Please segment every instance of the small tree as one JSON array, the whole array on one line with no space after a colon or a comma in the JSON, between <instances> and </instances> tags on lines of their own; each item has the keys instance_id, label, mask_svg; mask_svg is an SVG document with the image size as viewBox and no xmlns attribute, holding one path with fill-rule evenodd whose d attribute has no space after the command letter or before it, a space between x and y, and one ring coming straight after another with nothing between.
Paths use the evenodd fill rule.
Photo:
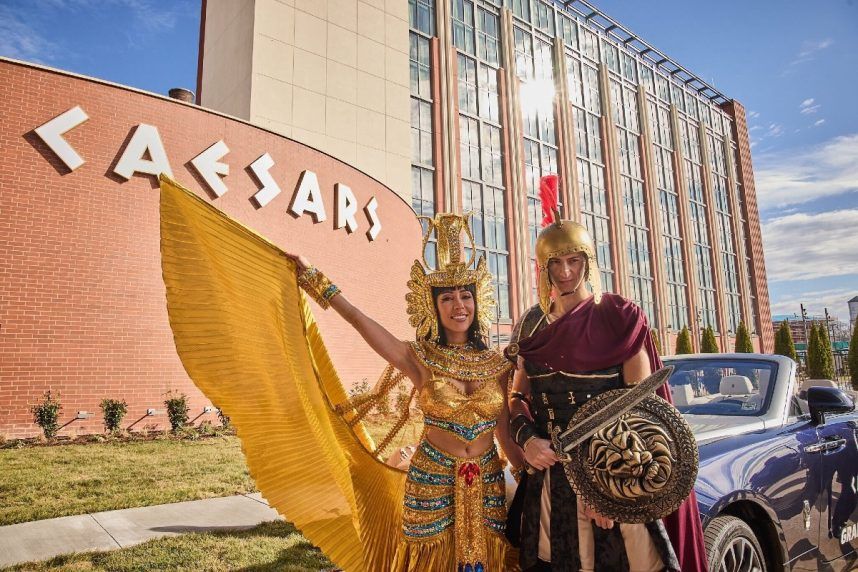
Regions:
<instances>
[{"instance_id":1,"label":"small tree","mask_svg":"<svg viewBox=\"0 0 858 572\"><path fill-rule=\"evenodd\" d=\"M736 332L735 349L735 353L753 353L754 351L749 332L744 322L740 322Z\"/></svg>"},{"instance_id":2,"label":"small tree","mask_svg":"<svg viewBox=\"0 0 858 572\"><path fill-rule=\"evenodd\" d=\"M189 419L188 413L190 409L188 403L188 397L184 394L174 395L171 391L166 394L167 398L164 402L166 407L168 416L173 433L177 432L187 424Z\"/></svg>"},{"instance_id":3,"label":"small tree","mask_svg":"<svg viewBox=\"0 0 858 572\"><path fill-rule=\"evenodd\" d=\"M692 347L690 333L687 327L684 325L677 338L675 352L677 354L689 354L694 352Z\"/></svg>"},{"instance_id":4,"label":"small tree","mask_svg":"<svg viewBox=\"0 0 858 572\"><path fill-rule=\"evenodd\" d=\"M835 371L833 359L832 348L826 324L822 323L817 330L820 343L822 370L822 379L836 380Z\"/></svg>"},{"instance_id":5,"label":"small tree","mask_svg":"<svg viewBox=\"0 0 858 572\"><path fill-rule=\"evenodd\" d=\"M651 329L650 332L656 351L659 356L663 355L663 354L660 342L658 330L654 329Z\"/></svg>"},{"instance_id":6,"label":"small tree","mask_svg":"<svg viewBox=\"0 0 858 572\"><path fill-rule=\"evenodd\" d=\"M791 335L791 331L787 321L783 321L780 326L776 334L775 343L775 349L774 353L778 355L782 355L798 361L793 339Z\"/></svg>"},{"instance_id":7,"label":"small tree","mask_svg":"<svg viewBox=\"0 0 858 572\"><path fill-rule=\"evenodd\" d=\"M102 399L100 406L103 416L105 428L108 432L114 433L118 431L122 420L127 412L127 404L125 400L107 399Z\"/></svg>"},{"instance_id":8,"label":"small tree","mask_svg":"<svg viewBox=\"0 0 858 572\"><path fill-rule=\"evenodd\" d=\"M850 343L848 358L848 365L850 373L850 377L853 389L858 390L858 319L856 319Z\"/></svg>"},{"instance_id":9,"label":"small tree","mask_svg":"<svg viewBox=\"0 0 858 572\"><path fill-rule=\"evenodd\" d=\"M33 416L34 423L40 426L46 439L52 439L57 433L59 429L59 415L62 409L62 406L58 396L54 397L49 389L45 393L41 402L31 406L30 410Z\"/></svg>"},{"instance_id":10,"label":"small tree","mask_svg":"<svg viewBox=\"0 0 858 572\"><path fill-rule=\"evenodd\" d=\"M714 330L708 325L703 332L701 343L701 353L719 353L719 348L715 337Z\"/></svg>"},{"instance_id":11,"label":"small tree","mask_svg":"<svg viewBox=\"0 0 858 572\"><path fill-rule=\"evenodd\" d=\"M822 367L820 341L817 332L816 324L812 323L808 335L808 339L806 349L806 369L808 377L812 379L818 379L822 378Z\"/></svg>"}]
</instances>

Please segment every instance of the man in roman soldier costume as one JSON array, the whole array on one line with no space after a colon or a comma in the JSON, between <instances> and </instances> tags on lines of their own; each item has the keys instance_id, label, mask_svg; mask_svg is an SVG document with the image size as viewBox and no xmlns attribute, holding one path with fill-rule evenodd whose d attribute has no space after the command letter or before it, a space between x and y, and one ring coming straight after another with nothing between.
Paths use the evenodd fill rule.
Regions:
<instances>
[{"instance_id":1,"label":"man in roman soldier costume","mask_svg":"<svg viewBox=\"0 0 858 572\"><path fill-rule=\"evenodd\" d=\"M616 421L612 436L599 433L578 449L584 453L570 456L559 449L558 434L581 422L577 412L589 414L586 403L609 391L636 385L661 367L642 308L616 294L602 293L593 240L586 228L575 222L560 220L556 210L557 176L543 177L541 192L545 219L536 243L539 303L526 311L515 327L506 355L517 363L510 403L512 436L524 451L530 470L522 479L516 497L522 512L510 511L509 535L520 534L520 561L523 570L586 571L658 571L663 570L706 571L706 562L701 523L694 493L687 496L695 478L686 474L684 486L673 487L683 471L675 457L683 457L696 475L696 446L689 434L665 431L664 416L636 431L628 414ZM670 392L663 385L657 392L665 401L652 397L656 409L682 424L681 418L670 405ZM599 481L598 469L619 461L624 467L607 474L604 493L592 494ZM575 475L589 487L571 486ZM644 476L639 479L624 478L633 474ZM634 458L637 468L627 465ZM672 510L663 520L659 516ZM657 458L664 452L666 461Z\"/></svg>"}]
</instances>

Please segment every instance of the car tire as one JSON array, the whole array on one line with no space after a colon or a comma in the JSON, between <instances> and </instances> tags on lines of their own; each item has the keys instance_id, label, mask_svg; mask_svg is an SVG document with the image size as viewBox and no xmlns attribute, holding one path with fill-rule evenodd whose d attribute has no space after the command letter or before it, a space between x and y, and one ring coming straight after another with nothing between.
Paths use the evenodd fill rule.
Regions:
<instances>
[{"instance_id":1,"label":"car tire","mask_svg":"<svg viewBox=\"0 0 858 572\"><path fill-rule=\"evenodd\" d=\"M710 572L766 572L766 563L762 549L754 533L744 521L736 517L723 515L715 518L706 528L704 539L709 568Z\"/></svg>"}]
</instances>

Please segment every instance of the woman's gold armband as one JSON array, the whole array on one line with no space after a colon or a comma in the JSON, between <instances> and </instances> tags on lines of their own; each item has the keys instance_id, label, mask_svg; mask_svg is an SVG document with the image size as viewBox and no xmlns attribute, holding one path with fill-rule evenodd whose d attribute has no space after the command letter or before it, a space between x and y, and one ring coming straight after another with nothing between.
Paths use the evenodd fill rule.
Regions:
<instances>
[{"instance_id":1,"label":"woman's gold armband","mask_svg":"<svg viewBox=\"0 0 858 572\"><path fill-rule=\"evenodd\" d=\"M328 279L323 273L313 266L309 266L297 278L298 283L305 291L312 298L324 309L328 309L330 305L330 300L336 295L341 293L341 290Z\"/></svg>"}]
</instances>

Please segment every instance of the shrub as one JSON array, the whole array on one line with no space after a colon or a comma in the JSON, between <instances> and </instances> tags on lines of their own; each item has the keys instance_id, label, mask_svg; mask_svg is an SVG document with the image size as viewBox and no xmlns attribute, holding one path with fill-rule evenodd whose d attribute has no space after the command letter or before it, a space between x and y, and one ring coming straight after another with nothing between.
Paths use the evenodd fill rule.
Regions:
<instances>
[{"instance_id":1,"label":"shrub","mask_svg":"<svg viewBox=\"0 0 858 572\"><path fill-rule=\"evenodd\" d=\"M836 380L836 376L832 352L832 348L826 323L821 323L817 331L817 334L819 338L821 351L822 379Z\"/></svg>"},{"instance_id":2,"label":"shrub","mask_svg":"<svg viewBox=\"0 0 858 572\"><path fill-rule=\"evenodd\" d=\"M798 361L797 355L789 324L787 321L783 321L776 334L775 343L775 354L789 357L795 361Z\"/></svg>"},{"instance_id":3,"label":"shrub","mask_svg":"<svg viewBox=\"0 0 858 572\"><path fill-rule=\"evenodd\" d=\"M217 410L217 416L222 425L222 429L227 430L231 427L231 421L230 417L223 412L219 407Z\"/></svg>"},{"instance_id":4,"label":"shrub","mask_svg":"<svg viewBox=\"0 0 858 572\"><path fill-rule=\"evenodd\" d=\"M120 425L127 412L127 404L125 400L107 399L102 399L100 406L103 415L105 428L108 432L115 433L120 429Z\"/></svg>"},{"instance_id":5,"label":"shrub","mask_svg":"<svg viewBox=\"0 0 858 572\"><path fill-rule=\"evenodd\" d=\"M351 387L348 391L349 397L353 399L353 398L358 397L367 393L370 391L369 385L367 379L363 378L360 382Z\"/></svg>"},{"instance_id":6,"label":"shrub","mask_svg":"<svg viewBox=\"0 0 858 572\"><path fill-rule=\"evenodd\" d=\"M703 332L701 343L701 353L719 353L719 349L712 326L707 326Z\"/></svg>"},{"instance_id":7,"label":"shrub","mask_svg":"<svg viewBox=\"0 0 858 572\"><path fill-rule=\"evenodd\" d=\"M388 416L391 414L390 395L386 394L380 396L376 404L375 411L378 414L382 416Z\"/></svg>"},{"instance_id":8,"label":"shrub","mask_svg":"<svg viewBox=\"0 0 858 572\"><path fill-rule=\"evenodd\" d=\"M189 410L188 399L185 394L176 395L171 391L166 394L167 398L164 402L172 430L175 434L188 423L189 418L188 414Z\"/></svg>"},{"instance_id":9,"label":"shrub","mask_svg":"<svg viewBox=\"0 0 858 572\"><path fill-rule=\"evenodd\" d=\"M58 396L54 397L49 389L44 395L42 402L31 406L30 410L33 415L34 422L41 427L46 439L52 439L57 433L59 429L59 416L62 406Z\"/></svg>"},{"instance_id":10,"label":"shrub","mask_svg":"<svg viewBox=\"0 0 858 572\"><path fill-rule=\"evenodd\" d=\"M744 322L740 322L736 332L735 349L735 353L753 353L754 351L749 332Z\"/></svg>"},{"instance_id":11,"label":"shrub","mask_svg":"<svg viewBox=\"0 0 858 572\"><path fill-rule=\"evenodd\" d=\"M807 374L812 379L834 379L834 375L830 344L824 325L814 323L811 328L809 335L809 342L807 348Z\"/></svg>"},{"instance_id":12,"label":"shrub","mask_svg":"<svg viewBox=\"0 0 858 572\"><path fill-rule=\"evenodd\" d=\"M199 425L195 431L201 436L213 436L218 434L218 428L214 427L211 421L207 420L203 420Z\"/></svg>"},{"instance_id":13,"label":"shrub","mask_svg":"<svg viewBox=\"0 0 858 572\"><path fill-rule=\"evenodd\" d=\"M694 352L692 347L690 333L687 327L684 325L677 338L675 352L677 354L689 354Z\"/></svg>"},{"instance_id":14,"label":"shrub","mask_svg":"<svg viewBox=\"0 0 858 572\"><path fill-rule=\"evenodd\" d=\"M396 408L398 412L402 412L404 408L410 406L411 396L410 391L405 387L401 384L398 388L396 396Z\"/></svg>"},{"instance_id":15,"label":"shrub","mask_svg":"<svg viewBox=\"0 0 858 572\"><path fill-rule=\"evenodd\" d=\"M851 338L848 359L848 364L852 386L858 392L858 319L856 319L853 333Z\"/></svg>"},{"instance_id":16,"label":"shrub","mask_svg":"<svg viewBox=\"0 0 858 572\"><path fill-rule=\"evenodd\" d=\"M659 356L663 355L658 330L654 329L651 329L650 332L653 342L656 351Z\"/></svg>"}]
</instances>

